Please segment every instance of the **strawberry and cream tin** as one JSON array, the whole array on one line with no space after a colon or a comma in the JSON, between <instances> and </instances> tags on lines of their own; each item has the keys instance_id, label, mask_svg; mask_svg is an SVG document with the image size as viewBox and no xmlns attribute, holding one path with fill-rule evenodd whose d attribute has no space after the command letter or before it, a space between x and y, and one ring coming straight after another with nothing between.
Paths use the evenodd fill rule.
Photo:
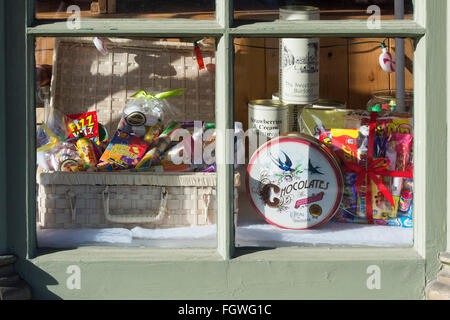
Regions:
<instances>
[{"instance_id":1,"label":"strawberry and cream tin","mask_svg":"<svg viewBox=\"0 0 450 320\"><path fill-rule=\"evenodd\" d=\"M277 100L263 99L249 101L248 107L248 119L249 129L255 129L260 134L265 136L270 139L282 134L289 132L288 120L289 106Z\"/></svg>"},{"instance_id":2,"label":"strawberry and cream tin","mask_svg":"<svg viewBox=\"0 0 450 320\"><path fill-rule=\"evenodd\" d=\"M247 170L246 185L249 198L254 208L267 222L280 228L300 230L317 227L329 221L339 209L343 194L343 176L339 164L332 152L316 139L300 133L291 133L274 138L258 148L251 158Z\"/></svg>"}]
</instances>

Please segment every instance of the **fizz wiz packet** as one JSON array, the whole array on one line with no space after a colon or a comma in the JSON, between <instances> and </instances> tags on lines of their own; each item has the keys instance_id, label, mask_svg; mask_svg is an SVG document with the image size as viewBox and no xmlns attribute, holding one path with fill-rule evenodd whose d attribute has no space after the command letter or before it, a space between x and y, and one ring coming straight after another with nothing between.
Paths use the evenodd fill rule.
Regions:
<instances>
[{"instance_id":1,"label":"fizz wiz packet","mask_svg":"<svg viewBox=\"0 0 450 320\"><path fill-rule=\"evenodd\" d=\"M363 110L335 110L316 108L305 108L299 121L301 125L303 132L316 137L333 149L341 161L344 169L344 161L353 161L363 168L366 164L365 160L367 156L368 132L368 127L370 123L370 112ZM359 193L356 191L355 184L358 174L344 170L345 183L343 200L340 212L336 215L335 220L347 222L367 223L367 214L366 209L367 201L371 201L374 223L408 227L412 225L409 217L397 217L398 201L392 189L393 187L392 180L398 178L379 176L383 183L393 195L396 204L394 208L379 190L377 185L371 181L369 186L363 185ZM388 112L379 112L376 119L376 134L374 138L374 148L373 159L384 158L392 159L388 170L405 171L407 166L399 167L397 163L397 147L394 154L392 154L392 148L389 144L389 138L394 134L404 135L406 134L412 138L412 115ZM372 195L371 199L366 199L365 190L371 187ZM405 153L409 153L410 149L404 148Z\"/></svg>"},{"instance_id":2,"label":"fizz wiz packet","mask_svg":"<svg viewBox=\"0 0 450 320\"><path fill-rule=\"evenodd\" d=\"M89 112L78 114L66 115L65 119L68 135L66 140L68 141L76 139L82 137L88 138L97 144L99 144L99 133L97 115L96 111L91 111L93 112Z\"/></svg>"}]
</instances>

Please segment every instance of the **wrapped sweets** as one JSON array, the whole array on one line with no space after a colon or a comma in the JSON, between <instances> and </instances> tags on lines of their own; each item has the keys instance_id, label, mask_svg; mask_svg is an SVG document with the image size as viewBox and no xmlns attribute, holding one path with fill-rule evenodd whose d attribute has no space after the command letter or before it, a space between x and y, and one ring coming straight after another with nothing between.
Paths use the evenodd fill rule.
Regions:
<instances>
[{"instance_id":1,"label":"wrapped sweets","mask_svg":"<svg viewBox=\"0 0 450 320\"><path fill-rule=\"evenodd\" d=\"M389 161L388 169L392 171L406 171L410 159L410 155L413 137L412 134L392 132L387 140L386 152L386 156ZM404 178L400 177L383 177L383 180L386 185L390 187L394 202L394 206L390 206L386 199L378 192L375 202L377 209L385 215L387 215L391 218L397 218L398 214L398 206L403 187ZM376 186L372 185L372 189L374 193Z\"/></svg>"},{"instance_id":2,"label":"wrapped sweets","mask_svg":"<svg viewBox=\"0 0 450 320\"><path fill-rule=\"evenodd\" d=\"M367 144L368 128L364 126L359 129L331 129L326 137L322 136L323 140L336 155L343 161L355 162L364 165L367 154ZM343 174L345 183L344 184L343 203L342 201L341 209L353 216L357 216L361 212L358 201L358 194L356 186L356 182L358 177L357 173L347 172L344 171Z\"/></svg>"},{"instance_id":3,"label":"wrapped sweets","mask_svg":"<svg viewBox=\"0 0 450 320\"><path fill-rule=\"evenodd\" d=\"M80 155L83 160L90 168L94 168L97 164L98 160L93 142L90 139L86 138L81 138L76 141L76 146Z\"/></svg>"},{"instance_id":4,"label":"wrapped sweets","mask_svg":"<svg viewBox=\"0 0 450 320\"><path fill-rule=\"evenodd\" d=\"M38 148L37 153L37 161L38 165L42 167L46 171L80 171L85 170L84 165L84 161L80 157L79 153L75 145L71 143L64 142L57 140L55 142L49 143L42 147ZM70 166L75 168L69 170L66 166L70 164Z\"/></svg>"},{"instance_id":5,"label":"wrapped sweets","mask_svg":"<svg viewBox=\"0 0 450 320\"><path fill-rule=\"evenodd\" d=\"M38 127L37 134L37 164L45 170L48 171L82 171L87 169L88 167L82 159L78 150L75 144L64 141L67 137L67 133L64 128L64 116L57 111L53 109L50 112L50 116L47 122Z\"/></svg>"},{"instance_id":6,"label":"wrapped sweets","mask_svg":"<svg viewBox=\"0 0 450 320\"><path fill-rule=\"evenodd\" d=\"M343 199L339 213L335 216L335 220L343 222L372 223L396 226L411 227L412 222L408 216L400 212L399 205L402 192L405 196L405 210L412 199L412 191L404 192L404 181L408 180L408 187L412 187L412 165L409 167L412 149L412 115L387 112L373 113L361 110L329 110L317 108L305 108L300 119L304 133L312 135L319 139L332 149L340 160L344 175L345 186Z\"/></svg>"},{"instance_id":7,"label":"wrapped sweets","mask_svg":"<svg viewBox=\"0 0 450 320\"><path fill-rule=\"evenodd\" d=\"M164 131L164 126L161 121L158 121L157 123L152 126L148 127L146 127L146 133L143 139L148 145L152 145L163 131Z\"/></svg>"},{"instance_id":8,"label":"wrapped sweets","mask_svg":"<svg viewBox=\"0 0 450 320\"><path fill-rule=\"evenodd\" d=\"M165 129L152 145L149 151L147 151L140 161L136 165L136 169L141 168L146 168L151 167L154 161L159 158L162 153L167 150L170 145L172 141L170 134L175 130L180 127L180 123L176 122L172 122L169 127Z\"/></svg>"}]
</instances>

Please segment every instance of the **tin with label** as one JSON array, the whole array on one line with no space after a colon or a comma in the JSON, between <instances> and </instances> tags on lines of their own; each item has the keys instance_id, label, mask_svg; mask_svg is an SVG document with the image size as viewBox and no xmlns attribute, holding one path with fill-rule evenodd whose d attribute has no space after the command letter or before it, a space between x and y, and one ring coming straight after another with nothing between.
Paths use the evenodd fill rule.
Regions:
<instances>
[{"instance_id":1,"label":"tin with label","mask_svg":"<svg viewBox=\"0 0 450 320\"><path fill-rule=\"evenodd\" d=\"M299 125L299 121L303 108L312 106L311 104L303 105L294 105L290 104L288 110L289 108L288 117L288 131L291 132L301 132L301 128ZM277 93L272 94L272 99L275 100L280 100L278 91Z\"/></svg>"},{"instance_id":2,"label":"tin with label","mask_svg":"<svg viewBox=\"0 0 450 320\"><path fill-rule=\"evenodd\" d=\"M301 132L305 129L304 122L301 116L302 113L304 108L308 108L324 109L332 111L334 109L343 110L347 108L345 102L337 100L327 99L319 99L319 101L318 102L311 105L305 106L304 107L296 118L297 126L299 130L297 130Z\"/></svg>"},{"instance_id":3,"label":"tin with label","mask_svg":"<svg viewBox=\"0 0 450 320\"><path fill-rule=\"evenodd\" d=\"M251 158L247 169L246 184L248 194L253 207L267 222L281 228L299 230L317 227L329 221L338 211L343 195L343 176L339 165L333 153L317 140L311 137L297 133L290 133L273 139L258 148Z\"/></svg>"},{"instance_id":4,"label":"tin with label","mask_svg":"<svg viewBox=\"0 0 450 320\"><path fill-rule=\"evenodd\" d=\"M262 135L270 139L282 134L289 132L288 118L289 106L277 100L263 99L261 100L253 100L248 103L248 125L249 129L255 129L257 134Z\"/></svg>"},{"instance_id":5,"label":"tin with label","mask_svg":"<svg viewBox=\"0 0 450 320\"><path fill-rule=\"evenodd\" d=\"M283 103L297 105L302 105L314 103L319 100L319 67L320 47L318 38L281 38L279 47L280 52L279 57L279 89L280 99ZM290 6L280 8L280 20L320 20L320 12L318 8L309 6Z\"/></svg>"}]
</instances>

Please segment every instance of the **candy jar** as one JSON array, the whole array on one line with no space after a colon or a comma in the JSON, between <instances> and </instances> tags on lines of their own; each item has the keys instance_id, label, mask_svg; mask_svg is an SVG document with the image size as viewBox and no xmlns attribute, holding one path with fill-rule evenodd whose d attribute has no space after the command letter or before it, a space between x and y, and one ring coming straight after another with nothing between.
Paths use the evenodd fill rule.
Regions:
<instances>
[{"instance_id":1,"label":"candy jar","mask_svg":"<svg viewBox=\"0 0 450 320\"><path fill-rule=\"evenodd\" d=\"M369 111L373 111L377 112L382 111L397 111L396 100L396 90L382 90L373 92L371 98L367 104L367 108ZM413 90L405 90L405 112L411 113L413 109Z\"/></svg>"}]
</instances>

